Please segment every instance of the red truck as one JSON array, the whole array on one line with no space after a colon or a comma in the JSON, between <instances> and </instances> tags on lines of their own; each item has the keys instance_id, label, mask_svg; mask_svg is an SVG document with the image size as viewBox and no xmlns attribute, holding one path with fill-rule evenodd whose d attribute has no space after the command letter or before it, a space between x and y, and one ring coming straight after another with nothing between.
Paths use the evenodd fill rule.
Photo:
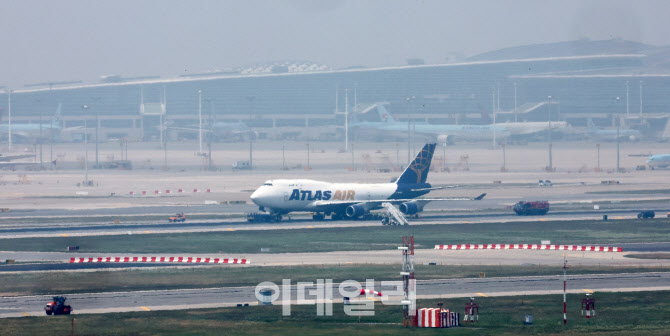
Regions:
<instances>
[{"instance_id":1,"label":"red truck","mask_svg":"<svg viewBox=\"0 0 670 336\"><path fill-rule=\"evenodd\" d=\"M520 201L513 206L513 209L517 215L521 216L523 215L527 216L534 215L545 215L549 210L549 202L545 201L534 201L532 202Z\"/></svg>"}]
</instances>

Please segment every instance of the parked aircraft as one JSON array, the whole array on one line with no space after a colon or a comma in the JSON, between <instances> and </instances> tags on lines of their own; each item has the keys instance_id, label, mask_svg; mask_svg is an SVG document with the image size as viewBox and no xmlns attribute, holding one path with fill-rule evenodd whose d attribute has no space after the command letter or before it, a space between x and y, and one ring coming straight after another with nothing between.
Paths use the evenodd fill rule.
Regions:
<instances>
[{"instance_id":1,"label":"parked aircraft","mask_svg":"<svg viewBox=\"0 0 670 336\"><path fill-rule=\"evenodd\" d=\"M58 138L62 129L61 110L61 104L59 104L55 113L50 123L35 124L21 123L11 123L11 129L13 141L20 142L36 142L40 137L40 131L42 139L51 138L53 139ZM8 138L9 130L9 122L0 124L0 133L3 138Z\"/></svg>"},{"instance_id":2,"label":"parked aircraft","mask_svg":"<svg viewBox=\"0 0 670 336\"><path fill-rule=\"evenodd\" d=\"M389 202L399 206L399 210L405 214L412 215L422 211L425 205L432 201L473 200L480 200L487 194L482 194L475 198L428 198L418 199L414 198L427 194L432 190L443 189L448 187L432 187L426 180L436 144L425 145L412 162L395 182L391 183L364 184L358 183L334 183L304 179L292 180L283 179L275 180L268 180L251 195L251 200L258 205L260 210L276 215L277 220L281 220L281 215L296 211L309 211L314 212L313 219L318 220L324 219L329 214L333 220L345 218L356 218L364 215L375 209L381 208L383 202Z\"/></svg>"},{"instance_id":3,"label":"parked aircraft","mask_svg":"<svg viewBox=\"0 0 670 336\"><path fill-rule=\"evenodd\" d=\"M416 122L410 125L410 130L416 134L428 136L441 142L453 143L455 141L469 141L492 140L494 136L499 139L521 137L546 132L551 126L551 130L562 128L568 125L564 122L511 122L481 125L440 125ZM354 114L353 122L349 126L353 132L370 135L374 132L378 135L387 137L408 133L408 123L395 121L386 108L387 103L375 103L364 108L358 113Z\"/></svg>"},{"instance_id":4,"label":"parked aircraft","mask_svg":"<svg viewBox=\"0 0 670 336\"><path fill-rule=\"evenodd\" d=\"M256 139L257 133L245 124L242 122L227 122L217 121L210 124L203 124L203 129L202 127L203 134L210 134L215 137L221 139L232 139L236 138L239 139L251 137ZM188 126L168 126L168 130L180 131L182 134L187 133L189 137L198 137L199 128L198 125L190 125Z\"/></svg>"},{"instance_id":5,"label":"parked aircraft","mask_svg":"<svg viewBox=\"0 0 670 336\"><path fill-rule=\"evenodd\" d=\"M631 141L634 141L639 139L641 135L640 131L632 129L621 129L617 131L616 129L602 129L596 126L590 116L587 120L587 132L588 136L598 139L609 140L617 140L617 132L620 139L627 139Z\"/></svg>"},{"instance_id":6,"label":"parked aircraft","mask_svg":"<svg viewBox=\"0 0 670 336\"><path fill-rule=\"evenodd\" d=\"M650 156L646 162L647 164L652 170L658 168L666 168L670 166L670 154L660 154L656 155Z\"/></svg>"}]
</instances>

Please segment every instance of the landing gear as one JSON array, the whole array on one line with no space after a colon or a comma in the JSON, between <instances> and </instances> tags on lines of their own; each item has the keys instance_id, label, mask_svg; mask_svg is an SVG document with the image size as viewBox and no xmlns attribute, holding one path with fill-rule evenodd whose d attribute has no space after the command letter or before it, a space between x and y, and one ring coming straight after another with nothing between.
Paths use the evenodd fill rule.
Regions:
<instances>
[{"instance_id":1,"label":"landing gear","mask_svg":"<svg viewBox=\"0 0 670 336\"><path fill-rule=\"evenodd\" d=\"M313 220L317 221L321 221L325 219L325 214L321 213L313 213L312 218Z\"/></svg>"},{"instance_id":2,"label":"landing gear","mask_svg":"<svg viewBox=\"0 0 670 336\"><path fill-rule=\"evenodd\" d=\"M345 216L343 214L333 213L331 215L331 220L341 220L345 218Z\"/></svg>"}]
</instances>

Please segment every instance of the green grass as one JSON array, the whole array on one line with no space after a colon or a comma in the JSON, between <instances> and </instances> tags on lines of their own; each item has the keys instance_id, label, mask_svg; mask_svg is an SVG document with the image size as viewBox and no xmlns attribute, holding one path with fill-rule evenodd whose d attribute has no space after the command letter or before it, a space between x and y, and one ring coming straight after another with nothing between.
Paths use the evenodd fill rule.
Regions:
<instances>
[{"instance_id":1,"label":"green grass","mask_svg":"<svg viewBox=\"0 0 670 336\"><path fill-rule=\"evenodd\" d=\"M0 273L0 296L79 293L171 289L246 286L254 286L264 281L280 283L282 279L291 279L295 281L314 281L318 279L331 279L335 282L350 280L365 281L365 279L386 280L398 280L399 265L372 265L291 266L283 267L203 267L147 269L114 271L76 272L46 272ZM421 280L455 278L477 278L482 271L486 277L553 275L560 273L559 264L555 267L540 266L443 266L415 265L415 271L421 275ZM601 267L576 265L570 267L570 274L588 274L650 272L669 272L670 267Z\"/></svg>"},{"instance_id":2,"label":"green grass","mask_svg":"<svg viewBox=\"0 0 670 336\"><path fill-rule=\"evenodd\" d=\"M262 247L270 248L272 253L377 250L395 249L403 235L414 235L417 248L431 248L438 244L469 243L538 243L542 240L551 240L552 244L590 244L611 245L621 243L647 242L651 240L658 242L670 242L670 219L661 218L652 220L640 220L636 219L601 221L597 220L491 223L440 225L424 225L385 227L381 226L334 228L238 231L122 235L98 236L0 239L0 250L13 251L62 251L68 246L80 245L79 253L84 254L92 252L118 253L258 253Z\"/></svg>"},{"instance_id":3,"label":"green grass","mask_svg":"<svg viewBox=\"0 0 670 336\"><path fill-rule=\"evenodd\" d=\"M68 335L71 331L72 318L75 318L75 334L80 335L263 335L430 335L544 335L549 334L572 335L667 335L670 327L670 291L626 293L595 293L597 317L590 319L580 318L580 301L584 295L568 294L568 325L562 324L562 295L476 298L480 308L480 321L460 328L447 329L402 328L402 312L400 307L375 303L374 316L360 318L345 315L341 304L333 304L333 316L316 316L315 306L292 306L291 316L282 316L280 306L258 306L176 311L160 311L85 315L28 317L3 319L2 335ZM463 313L466 298L442 300L445 307ZM437 307L437 300L419 300L418 307ZM524 314L533 314L534 325L523 326Z\"/></svg>"}]
</instances>

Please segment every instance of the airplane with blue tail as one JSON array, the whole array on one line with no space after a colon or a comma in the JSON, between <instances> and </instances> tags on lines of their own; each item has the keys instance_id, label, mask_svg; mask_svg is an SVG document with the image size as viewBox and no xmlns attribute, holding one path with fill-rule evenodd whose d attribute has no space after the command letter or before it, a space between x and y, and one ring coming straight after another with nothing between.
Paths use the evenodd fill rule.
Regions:
<instances>
[{"instance_id":1,"label":"airplane with blue tail","mask_svg":"<svg viewBox=\"0 0 670 336\"><path fill-rule=\"evenodd\" d=\"M432 201L481 200L486 194L482 194L474 198L416 198L427 194L433 190L449 188L454 186L433 187L426 181L436 144L425 145L412 162L395 182L389 183L334 183L304 179L286 179L268 180L251 195L251 200L258 205L261 211L266 211L275 216L276 220L281 220L281 215L287 214L291 212L313 212L313 219L321 220L328 216L335 220L347 218L354 219L368 214L371 210L380 209L385 202L397 205L401 213L408 215L413 215L423 211L424 206Z\"/></svg>"},{"instance_id":2,"label":"airplane with blue tail","mask_svg":"<svg viewBox=\"0 0 670 336\"><path fill-rule=\"evenodd\" d=\"M627 140L634 141L639 140L641 136L641 132L637 130L633 129L619 129L618 131L615 129L602 129L596 126L591 117L587 117L587 133L590 137L598 139L609 140L617 140L617 134L620 140Z\"/></svg>"},{"instance_id":3,"label":"airplane with blue tail","mask_svg":"<svg viewBox=\"0 0 670 336\"><path fill-rule=\"evenodd\" d=\"M11 131L13 140L17 142L28 142L35 141L40 138L40 131L41 133L41 137L47 139L49 138L54 139L58 138L62 129L61 108L61 104L59 104L55 113L52 118L50 123L38 123L34 124L22 123L11 123ZM5 140L8 136L10 129L8 121L0 124L0 134Z\"/></svg>"}]
</instances>

